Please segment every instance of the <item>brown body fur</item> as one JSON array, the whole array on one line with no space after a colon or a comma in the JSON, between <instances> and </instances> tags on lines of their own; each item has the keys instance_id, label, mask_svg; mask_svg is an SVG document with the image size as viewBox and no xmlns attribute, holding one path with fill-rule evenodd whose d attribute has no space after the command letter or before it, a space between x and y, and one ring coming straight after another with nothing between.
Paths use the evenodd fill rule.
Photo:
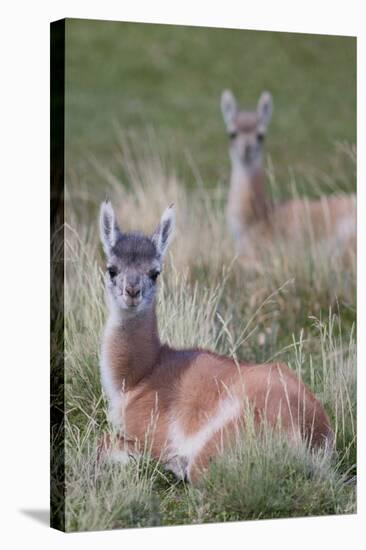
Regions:
<instances>
[{"instance_id":1,"label":"brown body fur","mask_svg":"<svg viewBox=\"0 0 366 550\"><path fill-rule=\"evenodd\" d=\"M272 244L275 239L288 240L293 244L300 243L310 243L326 241L331 245L340 245L343 250L355 248L356 232L356 195L339 195L323 196L318 199L310 199L306 198L289 200L275 205L266 198L264 186L264 175L259 169L248 182L244 176L242 182L233 182L228 197L227 216L229 224L236 228L236 238L238 252L244 255L255 256L257 251L265 249Z\"/></svg>"},{"instance_id":2,"label":"brown body fur","mask_svg":"<svg viewBox=\"0 0 366 550\"><path fill-rule=\"evenodd\" d=\"M236 365L232 359L201 350L176 350L162 344L156 339L148 342L148 350L142 347L139 330L133 335L116 328L110 332L106 344L108 360L116 386L125 392L121 404L123 421L117 445L131 453L140 452L147 446L154 457L169 463L170 452L169 427L173 419L178 419L184 436L188 438L203 429L215 412L221 399L228 395L240 399L243 415L227 422L211 436L189 466L186 474L188 479L195 480L207 467L212 458L232 441L244 416L246 404L254 411L254 417L258 425L264 420L274 427L278 425L292 437L299 433L313 446L320 446L331 438L331 428L324 409L311 393L285 364L279 363L257 365L249 364ZM139 380L128 376L141 358ZM134 350L133 356L119 351L128 349Z\"/></svg>"}]
</instances>

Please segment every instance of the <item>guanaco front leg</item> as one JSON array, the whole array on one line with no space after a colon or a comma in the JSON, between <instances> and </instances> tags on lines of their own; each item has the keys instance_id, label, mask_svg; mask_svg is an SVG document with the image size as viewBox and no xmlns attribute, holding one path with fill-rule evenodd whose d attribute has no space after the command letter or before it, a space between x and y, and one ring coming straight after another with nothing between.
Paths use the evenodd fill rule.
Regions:
<instances>
[{"instance_id":1,"label":"guanaco front leg","mask_svg":"<svg viewBox=\"0 0 366 550\"><path fill-rule=\"evenodd\" d=\"M130 440L119 434L114 435L107 433L102 436L99 442L97 452L97 460L98 462L105 458L106 458L113 462L117 462L123 464L127 464L131 458L139 456L139 452L135 441Z\"/></svg>"}]
</instances>

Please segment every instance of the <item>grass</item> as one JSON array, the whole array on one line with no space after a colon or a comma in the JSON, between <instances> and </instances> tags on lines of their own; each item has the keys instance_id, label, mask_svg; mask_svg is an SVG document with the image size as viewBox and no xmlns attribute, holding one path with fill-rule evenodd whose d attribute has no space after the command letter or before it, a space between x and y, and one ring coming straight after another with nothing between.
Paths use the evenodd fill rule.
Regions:
<instances>
[{"instance_id":1,"label":"grass","mask_svg":"<svg viewBox=\"0 0 366 550\"><path fill-rule=\"evenodd\" d=\"M346 38L182 28L111 23L67 21L66 189L65 196L66 243L65 254L65 396L66 530L71 531L347 513L356 512L356 265L318 246L284 247L280 244L266 253L257 271L236 258L224 218L228 161L223 127L218 110L218 98L223 87L231 86L243 100L254 101L264 86L274 93L276 110L270 136L270 154L266 161L268 190L275 198L293 193L312 195L355 190L356 170L354 106L355 40ZM178 347L201 346L246 361L284 360L301 377L325 406L336 434L336 454L310 454L301 444L293 447L266 428L260 438L247 429L233 449L213 463L207 476L195 487L179 483L146 453L125 467L96 461L97 440L108 429L105 398L100 385L98 363L101 336L106 316L102 283L103 261L99 240L97 215L99 204L107 196L114 202L122 229L152 232L166 206L174 201L177 211L177 232L160 283L158 310L161 339Z\"/></svg>"},{"instance_id":2,"label":"grass","mask_svg":"<svg viewBox=\"0 0 366 550\"><path fill-rule=\"evenodd\" d=\"M289 191L288 167L296 169L301 189L309 195L309 180L316 181L318 185L326 185L330 173L332 180L342 174L347 180L355 177L342 164L342 159L334 153L334 142L356 143L356 38L344 37L173 26L78 20L66 20L66 142L70 167L83 177L90 179L89 165L85 161L87 154L96 155L102 164L121 171L113 146L116 126L122 125L124 130L140 138L148 128L159 129L159 141L186 184L193 185L198 177L207 188L227 180L228 171L227 140L219 107L220 94L224 88L232 88L240 104L254 107L262 90L269 89L274 97L274 114L269 131L268 144L282 192Z\"/></svg>"},{"instance_id":3,"label":"grass","mask_svg":"<svg viewBox=\"0 0 366 550\"><path fill-rule=\"evenodd\" d=\"M287 249L285 262L279 259L275 249L261 268L260 276L234 258L230 242L226 240L225 224L217 195L199 187L189 192L175 177L167 175L157 156L150 162L142 156L142 165L133 168L129 147L121 156L126 155L125 167L130 167L130 186L123 186L114 175L102 168L104 185L92 188L71 182L67 189L65 344L66 350L66 530L83 530L314 515L355 512L356 506L355 480L356 470L356 356L354 326L355 316L355 264L342 265L342 258L324 257L325 251L316 247L302 247L301 252ZM100 386L98 364L100 341L106 313L103 297L102 271L103 267L95 213L102 194L107 192L118 209L121 226L127 230L133 227L152 232L166 203L175 200L178 213L177 235L161 281L158 303L160 331L163 340L178 346L201 346L244 360L256 361L285 360L308 385L326 407L336 433L337 451L335 456L310 455L302 446L294 449L268 431L262 440L247 431L232 451L214 463L207 477L195 488L178 483L145 453L141 459L124 467L96 462L97 439L108 430L105 399ZM205 212L205 224L201 223L200 213Z\"/></svg>"}]
</instances>

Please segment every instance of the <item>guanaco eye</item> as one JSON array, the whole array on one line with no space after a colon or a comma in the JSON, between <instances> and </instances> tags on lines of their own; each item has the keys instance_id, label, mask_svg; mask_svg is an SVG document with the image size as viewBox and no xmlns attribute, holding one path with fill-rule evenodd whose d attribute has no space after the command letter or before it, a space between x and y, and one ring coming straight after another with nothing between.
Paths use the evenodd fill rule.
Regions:
<instances>
[{"instance_id":1,"label":"guanaco eye","mask_svg":"<svg viewBox=\"0 0 366 550\"><path fill-rule=\"evenodd\" d=\"M109 274L112 280L117 274L117 269L115 267L111 266L112 267L108 267L107 270Z\"/></svg>"},{"instance_id":2,"label":"guanaco eye","mask_svg":"<svg viewBox=\"0 0 366 550\"><path fill-rule=\"evenodd\" d=\"M155 282L157 279L160 273L161 272L157 270L153 270L149 272L149 276L151 280Z\"/></svg>"},{"instance_id":3,"label":"guanaco eye","mask_svg":"<svg viewBox=\"0 0 366 550\"><path fill-rule=\"evenodd\" d=\"M231 140L235 139L237 136L237 132L233 131L233 132L228 133L228 135L230 139Z\"/></svg>"}]
</instances>

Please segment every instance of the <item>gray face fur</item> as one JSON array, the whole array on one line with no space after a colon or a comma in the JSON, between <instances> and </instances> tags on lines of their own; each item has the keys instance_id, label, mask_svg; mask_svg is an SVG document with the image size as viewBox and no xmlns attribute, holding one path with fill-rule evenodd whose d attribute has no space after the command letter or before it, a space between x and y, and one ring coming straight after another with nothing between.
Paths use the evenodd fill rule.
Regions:
<instances>
[{"instance_id":1,"label":"gray face fur","mask_svg":"<svg viewBox=\"0 0 366 550\"><path fill-rule=\"evenodd\" d=\"M164 211L159 224L153 235L148 236L138 233L132 233L128 234L121 232L117 224L114 211L110 202L103 202L100 211L100 235L107 261L106 288L109 305L117 311L129 313L130 316L145 310L153 303L156 292L156 281L161 271L164 256L171 241L174 225L174 210L172 205Z\"/></svg>"},{"instance_id":2,"label":"gray face fur","mask_svg":"<svg viewBox=\"0 0 366 550\"><path fill-rule=\"evenodd\" d=\"M229 150L231 159L233 166L238 167L243 166L247 168L254 166L260 162L262 157L263 142L272 113L273 108L271 95L267 92L263 92L260 97L255 111L239 111L237 107L236 101L231 91L226 90L222 93L221 102L221 108L228 135L230 140Z\"/></svg>"}]
</instances>

